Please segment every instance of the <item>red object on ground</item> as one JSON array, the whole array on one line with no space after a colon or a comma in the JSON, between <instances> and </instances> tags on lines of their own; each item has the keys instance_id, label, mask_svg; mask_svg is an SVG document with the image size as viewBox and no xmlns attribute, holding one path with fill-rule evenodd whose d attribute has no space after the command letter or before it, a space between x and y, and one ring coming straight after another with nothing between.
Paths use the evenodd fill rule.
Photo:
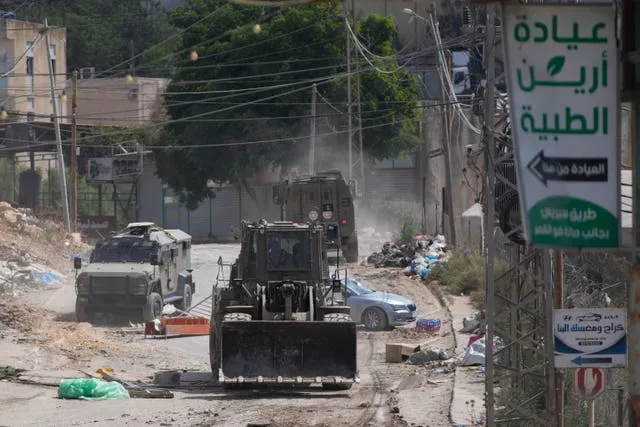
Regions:
<instances>
[{"instance_id":1,"label":"red object on ground","mask_svg":"<svg viewBox=\"0 0 640 427\"><path fill-rule=\"evenodd\" d=\"M165 338L169 336L181 336L208 335L210 327L208 319L200 317L171 317L159 319L158 329L154 321L145 323L145 338L147 335L154 336L164 336Z\"/></svg>"},{"instance_id":2,"label":"red object on ground","mask_svg":"<svg viewBox=\"0 0 640 427\"><path fill-rule=\"evenodd\" d=\"M471 346L474 342L484 337L484 334L479 334L481 335L474 335L470 336L467 347L468 346Z\"/></svg>"}]
</instances>

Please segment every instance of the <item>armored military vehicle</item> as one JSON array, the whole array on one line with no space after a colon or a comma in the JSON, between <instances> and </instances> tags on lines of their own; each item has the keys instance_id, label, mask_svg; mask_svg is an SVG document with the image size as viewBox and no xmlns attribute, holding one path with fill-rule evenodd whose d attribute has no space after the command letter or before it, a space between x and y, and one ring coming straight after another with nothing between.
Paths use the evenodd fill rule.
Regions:
<instances>
[{"instance_id":1,"label":"armored military vehicle","mask_svg":"<svg viewBox=\"0 0 640 427\"><path fill-rule=\"evenodd\" d=\"M213 373L224 386L243 384L284 385L303 385L320 384L329 389L348 389L358 380L356 353L356 325L351 319L349 306L340 305L347 299L339 275L330 278L323 226L319 224L302 224L287 222L268 223L264 220L257 223L243 223L241 227L241 249L239 257L232 265L228 283L214 285L210 335L210 356Z\"/></svg>"},{"instance_id":2,"label":"armored military vehicle","mask_svg":"<svg viewBox=\"0 0 640 427\"><path fill-rule=\"evenodd\" d=\"M81 321L90 321L95 312L135 311L142 315L144 321L151 321L160 317L165 304L172 303L179 309L184 311L190 308L195 286L192 276L191 263L191 236L180 230L166 230L150 222L129 223L124 230L99 242L91 253L89 264L83 268L80 260L76 259L75 268L80 271L76 278L76 320Z\"/></svg>"},{"instance_id":3,"label":"armored military vehicle","mask_svg":"<svg viewBox=\"0 0 640 427\"><path fill-rule=\"evenodd\" d=\"M328 171L312 175L288 178L274 188L273 201L281 206L281 219L295 222L318 221L324 225L328 241L328 248L340 248L347 262L358 262L358 241L355 224L354 193L339 171Z\"/></svg>"}]
</instances>

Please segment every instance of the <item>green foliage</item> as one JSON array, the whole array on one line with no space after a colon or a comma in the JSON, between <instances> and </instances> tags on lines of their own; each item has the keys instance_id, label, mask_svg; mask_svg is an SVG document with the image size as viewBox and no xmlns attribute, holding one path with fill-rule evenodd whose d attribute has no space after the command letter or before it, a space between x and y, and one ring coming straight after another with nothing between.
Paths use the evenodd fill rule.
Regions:
<instances>
[{"instance_id":1,"label":"green foliage","mask_svg":"<svg viewBox=\"0 0 640 427\"><path fill-rule=\"evenodd\" d=\"M114 205L112 199L112 191L109 186L108 189L103 191L102 198L102 212L100 212L99 205L99 191L98 187L87 183L85 177L78 177L77 186L78 201L77 210L79 216L88 215L100 215L110 216L114 215ZM47 177L42 182L42 192L44 204L51 207L55 207L58 212L62 215L62 202L58 169L51 169ZM66 172L67 186L71 184L71 177L70 172L67 168Z\"/></svg>"},{"instance_id":2,"label":"green foliage","mask_svg":"<svg viewBox=\"0 0 640 427\"><path fill-rule=\"evenodd\" d=\"M106 70L131 58L131 43L135 53L142 52L164 40L175 32L170 23L168 14L153 2L146 8L140 0L74 0L38 2L33 1L11 0L2 5L4 10L17 10L18 19L35 22L42 22L46 16L51 26L63 26L67 28L67 69L71 70L83 67L94 67L98 70ZM166 55L174 49L178 38L151 50L135 60L134 65L140 66ZM137 73L143 75L168 75L167 61L156 61L152 67L142 69Z\"/></svg>"},{"instance_id":3,"label":"green foliage","mask_svg":"<svg viewBox=\"0 0 640 427\"><path fill-rule=\"evenodd\" d=\"M407 244L412 242L414 236L420 234L420 230L419 227L414 219L410 217L405 217L399 234L396 238L396 244L400 245Z\"/></svg>"},{"instance_id":4,"label":"green foliage","mask_svg":"<svg viewBox=\"0 0 640 427\"><path fill-rule=\"evenodd\" d=\"M430 279L439 281L443 285L447 287L450 293L457 295L463 294L470 295L472 304L479 309L483 309L485 301L485 258L481 253L459 250L455 250L451 254L447 262L435 266L430 273ZM506 272L508 267L503 261L496 259L496 263L494 267L495 277L498 277Z\"/></svg>"},{"instance_id":5,"label":"green foliage","mask_svg":"<svg viewBox=\"0 0 640 427\"><path fill-rule=\"evenodd\" d=\"M308 80L334 76L346 71L344 23L338 18L343 8L338 2L264 11L259 8L234 5L222 0L192 0L172 14L172 23L183 29L215 11L211 17L191 28L182 40L184 51L197 44L198 61L191 64L186 53L176 64L176 73L165 97L172 122L157 141L158 145L174 145L181 148L154 150L158 175L176 191L185 194L187 206L194 207L207 196L206 181L244 183L258 172L272 165L289 166L306 148L307 139L294 140L299 135L308 135L311 94ZM368 71L361 74L363 121L364 126L393 122L394 125L364 130L364 150L377 159L396 156L417 146L416 100L418 92L415 79L403 70L389 75ZM391 56L395 27L391 18L369 17L358 23L364 39L373 53ZM339 105L346 100L346 77L318 86L319 95ZM293 140L270 143L198 148L183 148L190 145L224 144L289 138ZM382 69L396 70L398 66L394 60L379 61ZM347 135L342 133L331 142L337 146L345 147ZM335 124L338 129L346 129L346 119L340 117ZM260 33L253 32L253 25L260 22ZM266 88L274 85L285 85L275 89Z\"/></svg>"}]
</instances>

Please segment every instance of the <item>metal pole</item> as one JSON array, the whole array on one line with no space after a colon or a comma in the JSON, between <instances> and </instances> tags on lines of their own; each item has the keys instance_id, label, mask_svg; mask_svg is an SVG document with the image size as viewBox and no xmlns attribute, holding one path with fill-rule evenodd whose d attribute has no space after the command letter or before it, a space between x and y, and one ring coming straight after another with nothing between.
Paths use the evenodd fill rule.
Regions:
<instances>
[{"instance_id":1,"label":"metal pole","mask_svg":"<svg viewBox=\"0 0 640 427\"><path fill-rule=\"evenodd\" d=\"M595 411L594 400L592 399L587 402L588 414L588 427L595 427Z\"/></svg>"},{"instance_id":2,"label":"metal pole","mask_svg":"<svg viewBox=\"0 0 640 427\"><path fill-rule=\"evenodd\" d=\"M359 67L359 52L356 48L356 53L355 72L356 76L357 98L358 129L359 157L360 180L359 191L361 194L365 194L365 173L364 166L363 143L361 108L361 89ZM355 15L355 0L351 0L351 14L353 18L354 27L356 26Z\"/></svg>"},{"instance_id":3,"label":"metal pole","mask_svg":"<svg viewBox=\"0 0 640 427\"><path fill-rule=\"evenodd\" d=\"M167 188L165 183L162 186L162 224L163 228L166 228L167 218L167 211L165 199L166 199L166 192Z\"/></svg>"},{"instance_id":4,"label":"metal pole","mask_svg":"<svg viewBox=\"0 0 640 427\"><path fill-rule=\"evenodd\" d=\"M352 182L353 176L352 143L352 112L351 69L351 44L350 39L351 35L348 28L345 28L346 36L346 45L347 67L347 104L348 126L348 176L349 182ZM350 14L345 0L344 11L345 9L345 26L349 26L349 20Z\"/></svg>"},{"instance_id":5,"label":"metal pole","mask_svg":"<svg viewBox=\"0 0 640 427\"><path fill-rule=\"evenodd\" d=\"M212 198L210 194L209 195L209 230L208 237L211 238L213 237L213 231L212 233L213 228L212 211Z\"/></svg>"},{"instance_id":6,"label":"metal pole","mask_svg":"<svg viewBox=\"0 0 640 427\"><path fill-rule=\"evenodd\" d=\"M621 427L624 425L624 389L625 388L621 387L618 390L618 426Z\"/></svg>"},{"instance_id":7,"label":"metal pole","mask_svg":"<svg viewBox=\"0 0 640 427\"><path fill-rule=\"evenodd\" d=\"M563 252L560 250L555 250L553 254L553 282L554 308L559 309L563 308L564 302L564 265ZM564 394L565 380L564 372L557 368L555 371L556 421L558 427L563 427L564 411Z\"/></svg>"},{"instance_id":8,"label":"metal pole","mask_svg":"<svg viewBox=\"0 0 640 427\"><path fill-rule=\"evenodd\" d=\"M449 89L445 75L449 72L451 66L443 62L443 55L445 61L450 62L450 58L448 52L444 52L437 25L431 13L429 19L433 34L440 53L436 55L441 80L440 89L440 97L443 105L442 114L442 143L445 156L446 194L445 206L449 217L449 236L447 236L453 247L456 247L456 230L453 194L453 180L451 164L451 110L449 104Z\"/></svg>"},{"instance_id":9,"label":"metal pole","mask_svg":"<svg viewBox=\"0 0 640 427\"><path fill-rule=\"evenodd\" d=\"M495 34L495 5L489 4L487 8L487 19L485 47L487 76L486 95L484 105L484 130L487 175L486 188L486 217L485 221L487 233L487 252L485 270L486 314L485 377L485 393L486 425L495 426L494 369L493 346L495 322L495 311L494 296L495 292L494 273L495 238L494 234L495 216L494 194L495 182L495 174L493 161L494 149L493 123L494 119L494 90L495 56L494 42Z\"/></svg>"},{"instance_id":10,"label":"metal pole","mask_svg":"<svg viewBox=\"0 0 640 427\"><path fill-rule=\"evenodd\" d=\"M310 174L315 174L315 155L316 133L316 118L317 88L315 82L312 87L311 110L310 140L309 155L309 168Z\"/></svg>"},{"instance_id":11,"label":"metal pole","mask_svg":"<svg viewBox=\"0 0 640 427\"><path fill-rule=\"evenodd\" d=\"M637 248L640 243L640 175L637 170L640 166L640 148L638 138L640 134L637 128L640 122L638 115L640 111L635 102L631 104L631 121L633 162L632 175L633 188L632 199L632 230L634 230L633 261L632 280L630 281L628 303L628 365L629 390L630 426L635 427L640 425L640 372L637 368L640 364L640 264L638 258Z\"/></svg>"},{"instance_id":12,"label":"metal pole","mask_svg":"<svg viewBox=\"0 0 640 427\"><path fill-rule=\"evenodd\" d=\"M67 232L71 232L71 225L69 207L69 203L67 191L66 176L64 160L62 148L61 133L57 107L57 102L55 94L55 71L53 67L50 46L48 21L45 17L44 22L44 29L50 82L50 92L53 111L55 132L56 136L58 164L59 169L61 192L62 203L65 222Z\"/></svg>"},{"instance_id":13,"label":"metal pole","mask_svg":"<svg viewBox=\"0 0 640 427\"><path fill-rule=\"evenodd\" d=\"M77 81L78 73L75 69L72 76L72 136L71 159L71 172L72 184L71 189L72 193L71 202L71 212L73 232L77 232L77 125L76 121L77 101Z\"/></svg>"}]
</instances>

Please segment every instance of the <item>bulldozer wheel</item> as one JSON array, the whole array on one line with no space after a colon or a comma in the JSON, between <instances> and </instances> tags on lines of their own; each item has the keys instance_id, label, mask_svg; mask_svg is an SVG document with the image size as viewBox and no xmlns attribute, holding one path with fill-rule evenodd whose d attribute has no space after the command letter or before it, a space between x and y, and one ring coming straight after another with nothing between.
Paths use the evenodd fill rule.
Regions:
<instances>
[{"instance_id":1,"label":"bulldozer wheel","mask_svg":"<svg viewBox=\"0 0 640 427\"><path fill-rule=\"evenodd\" d=\"M330 313L323 316L323 321L334 322L352 322L352 318L351 318L350 314L340 313Z\"/></svg>"},{"instance_id":2,"label":"bulldozer wheel","mask_svg":"<svg viewBox=\"0 0 640 427\"><path fill-rule=\"evenodd\" d=\"M338 391L341 390L348 390L352 388L353 383L323 383L322 386L324 390Z\"/></svg>"},{"instance_id":3,"label":"bulldozer wheel","mask_svg":"<svg viewBox=\"0 0 640 427\"><path fill-rule=\"evenodd\" d=\"M250 314L246 313L239 313L235 312L237 313L229 313L225 314L223 320L226 321L250 321L252 320L252 316Z\"/></svg>"},{"instance_id":4,"label":"bulldozer wheel","mask_svg":"<svg viewBox=\"0 0 640 427\"><path fill-rule=\"evenodd\" d=\"M218 372L220 368L221 364L220 339L220 325L216 322L212 322L210 328L209 345L210 357L210 361L212 373L215 382L217 382L218 376Z\"/></svg>"}]
</instances>

